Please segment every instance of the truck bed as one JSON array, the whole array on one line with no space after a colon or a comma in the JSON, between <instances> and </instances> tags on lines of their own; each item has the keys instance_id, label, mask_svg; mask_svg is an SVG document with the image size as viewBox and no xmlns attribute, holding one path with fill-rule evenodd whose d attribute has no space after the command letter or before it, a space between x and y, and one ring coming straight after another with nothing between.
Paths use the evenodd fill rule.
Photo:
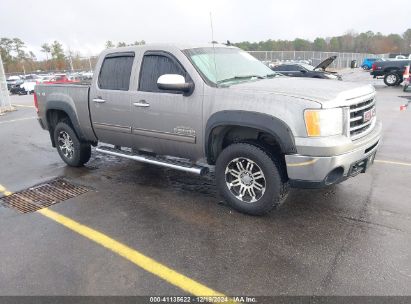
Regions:
<instances>
[{"instance_id":1,"label":"truck bed","mask_svg":"<svg viewBox=\"0 0 411 304\"><path fill-rule=\"evenodd\" d=\"M48 109L51 104L58 104L61 109L70 107L64 110L72 112L77 119L79 130L82 130L82 134L84 139L92 141L96 139L91 125L89 109L89 99L90 83L68 84L40 84L36 85L35 90L38 102L39 115L46 129L48 129L46 114Z\"/></svg>"}]
</instances>

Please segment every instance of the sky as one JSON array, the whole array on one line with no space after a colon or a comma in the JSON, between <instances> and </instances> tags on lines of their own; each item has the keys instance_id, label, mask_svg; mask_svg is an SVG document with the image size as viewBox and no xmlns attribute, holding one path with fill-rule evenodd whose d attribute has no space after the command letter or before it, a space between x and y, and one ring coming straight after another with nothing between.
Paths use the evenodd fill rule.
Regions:
<instances>
[{"instance_id":1,"label":"sky","mask_svg":"<svg viewBox=\"0 0 411 304\"><path fill-rule=\"evenodd\" d=\"M104 47L105 41L110 40L114 42L124 41L129 43L142 40L148 42L173 42L202 43L211 41L210 11L212 16L214 32L214 40L221 42L259 41L270 39L289 39L302 38L312 40L318 36L325 37L341 35L348 31L362 32L370 30L384 34L395 33L402 34L410 25L411 8L410 0L397 0L393 6L383 2L364 0L343 0L337 1L313 0L309 1L297 0L276 1L260 0L156 0L134 1L117 0L113 1L99 0L34 0L0 0L0 37L19 38L41 59L45 57L40 51L40 45L45 42L60 41L66 49L79 52L83 56L97 55Z\"/></svg>"}]
</instances>

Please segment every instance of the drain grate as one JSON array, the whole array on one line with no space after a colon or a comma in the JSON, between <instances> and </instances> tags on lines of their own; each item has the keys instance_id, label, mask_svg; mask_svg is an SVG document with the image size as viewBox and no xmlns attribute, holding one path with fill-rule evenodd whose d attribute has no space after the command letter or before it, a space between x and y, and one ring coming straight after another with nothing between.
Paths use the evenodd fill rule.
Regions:
<instances>
[{"instance_id":1,"label":"drain grate","mask_svg":"<svg viewBox=\"0 0 411 304\"><path fill-rule=\"evenodd\" d=\"M60 202L80 195L89 191L89 189L83 186L74 185L63 179L58 179L45 183L7 196L0 199L0 204L6 207L14 209L22 213L27 213L34 212L40 209L45 208Z\"/></svg>"}]
</instances>

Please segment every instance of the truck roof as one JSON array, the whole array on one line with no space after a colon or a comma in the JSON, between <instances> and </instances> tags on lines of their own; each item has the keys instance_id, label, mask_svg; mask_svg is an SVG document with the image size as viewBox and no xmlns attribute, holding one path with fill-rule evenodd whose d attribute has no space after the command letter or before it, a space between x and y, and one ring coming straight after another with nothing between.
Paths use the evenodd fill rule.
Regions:
<instances>
[{"instance_id":1,"label":"truck roof","mask_svg":"<svg viewBox=\"0 0 411 304\"><path fill-rule=\"evenodd\" d=\"M149 50L181 50L197 48L217 47L220 48L237 48L234 46L228 46L224 44L214 43L201 43L197 44L179 43L149 43L151 44L137 45L122 47L112 48L104 50L101 54L113 53L118 52L140 51Z\"/></svg>"}]
</instances>

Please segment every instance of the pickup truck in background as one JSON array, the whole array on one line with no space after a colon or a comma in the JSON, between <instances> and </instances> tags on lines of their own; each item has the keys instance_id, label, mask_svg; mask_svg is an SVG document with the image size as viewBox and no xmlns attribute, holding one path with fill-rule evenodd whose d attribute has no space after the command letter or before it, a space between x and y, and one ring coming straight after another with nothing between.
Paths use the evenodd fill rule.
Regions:
<instances>
[{"instance_id":1,"label":"pickup truck in background","mask_svg":"<svg viewBox=\"0 0 411 304\"><path fill-rule=\"evenodd\" d=\"M377 61L372 64L372 68L370 74L375 78L380 77L384 77L384 83L388 86L396 86L400 85L403 81L403 75L406 66L410 64L411 60L408 59L404 60L397 60L395 59L393 60Z\"/></svg>"},{"instance_id":2,"label":"pickup truck in background","mask_svg":"<svg viewBox=\"0 0 411 304\"><path fill-rule=\"evenodd\" d=\"M361 65L361 68L365 70L370 70L372 68L372 64L377 61L381 60L381 58L364 58L364 59Z\"/></svg>"},{"instance_id":3,"label":"pickup truck in background","mask_svg":"<svg viewBox=\"0 0 411 304\"><path fill-rule=\"evenodd\" d=\"M99 58L91 85L67 84L36 85L34 98L40 125L50 133L51 143L69 166L81 166L91 158L91 146L97 146L96 151L102 153L198 174L214 169L217 187L227 202L238 211L255 215L265 214L285 201L290 187L318 188L334 184L366 171L373 162L381 137L381 124L376 117L375 89L371 86L339 81L325 84L323 80L306 78L292 78L280 76L249 54L235 47L216 44L198 45L177 45L157 44L105 50Z\"/></svg>"}]
</instances>

